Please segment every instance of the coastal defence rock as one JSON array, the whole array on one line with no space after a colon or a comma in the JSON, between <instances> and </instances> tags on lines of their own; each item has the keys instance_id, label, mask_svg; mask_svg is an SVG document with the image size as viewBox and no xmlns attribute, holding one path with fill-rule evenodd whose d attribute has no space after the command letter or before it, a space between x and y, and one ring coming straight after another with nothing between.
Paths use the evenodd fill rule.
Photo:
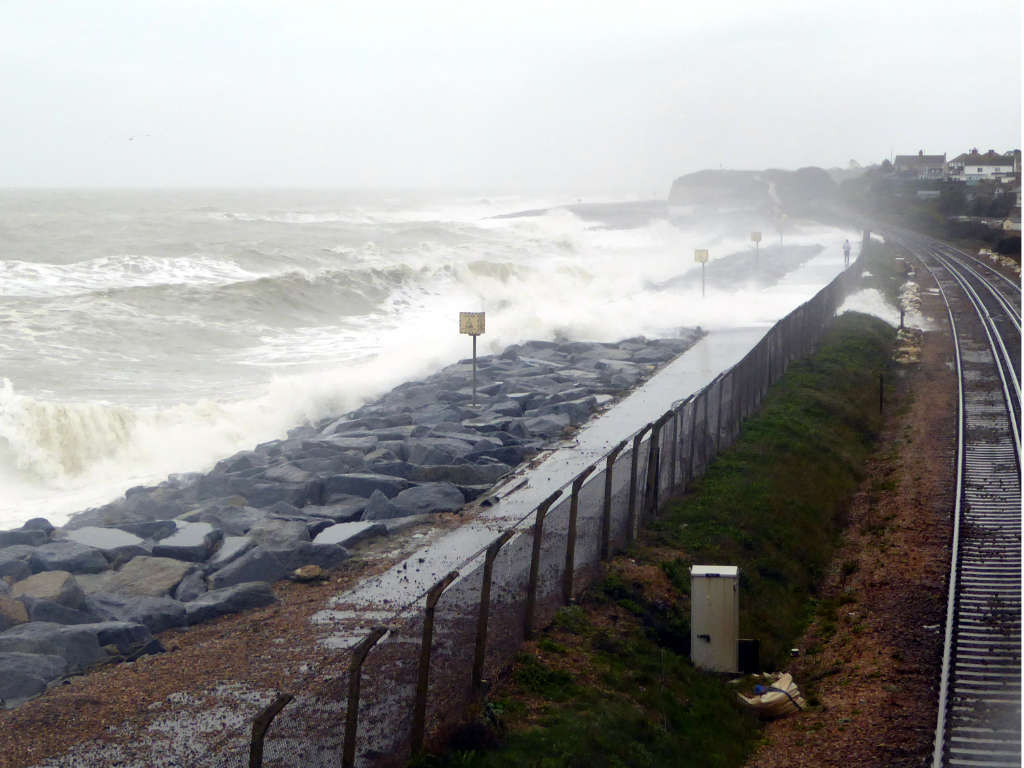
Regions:
<instances>
[{"instance_id":1,"label":"coastal defence rock","mask_svg":"<svg viewBox=\"0 0 1024 768\"><path fill-rule=\"evenodd\" d=\"M278 600L269 585L263 581L237 584L223 589L211 590L190 603L186 603L186 608L189 624L198 624L221 616L239 612L246 609L266 606Z\"/></svg>"},{"instance_id":2,"label":"coastal defence rock","mask_svg":"<svg viewBox=\"0 0 1024 768\"><path fill-rule=\"evenodd\" d=\"M18 652L0 652L0 700L10 705L32 698L45 690L49 682L64 676L69 666L63 657L55 654L49 654Z\"/></svg>"},{"instance_id":3,"label":"coastal defence rock","mask_svg":"<svg viewBox=\"0 0 1024 768\"><path fill-rule=\"evenodd\" d=\"M186 626L188 622L186 609L181 601L167 597L128 596L104 593L99 593L88 596L87 607L93 614L104 620L127 622L146 626L151 634L155 634L170 628Z\"/></svg>"},{"instance_id":4,"label":"coastal defence rock","mask_svg":"<svg viewBox=\"0 0 1024 768\"><path fill-rule=\"evenodd\" d=\"M54 602L72 609L79 609L85 606L85 594L72 574L66 571L56 570L32 575L12 585L11 594L14 598L26 597Z\"/></svg>"},{"instance_id":5,"label":"coastal defence rock","mask_svg":"<svg viewBox=\"0 0 1024 768\"><path fill-rule=\"evenodd\" d=\"M649 340L637 337L610 344L558 341L530 341L478 359L475 406L471 360L462 360L421 381L409 382L347 414L296 427L283 439L269 441L220 461L210 472L170 476L157 486L130 488L120 500L77 514L60 530L40 517L13 531L0 531L0 577L4 585L25 582L39 573L47 589L19 587L0 623L0 634L13 649L18 631L46 636L52 647L73 642L52 627L81 628L108 621L126 621L151 633L268 603L274 598L269 584L305 566L335 569L351 555L346 547L429 521L439 513L453 512L488 493L496 483L589 418L604 405L694 343L701 332L683 330L678 338ZM68 668L81 669L88 642L76 640L80 651Z\"/></svg>"},{"instance_id":6,"label":"coastal defence rock","mask_svg":"<svg viewBox=\"0 0 1024 768\"><path fill-rule=\"evenodd\" d=\"M65 661L68 672L81 672L107 659L107 654L102 648L93 625L66 626L50 622L29 622L11 628L0 633L0 655L7 653L42 654L61 657Z\"/></svg>"},{"instance_id":7,"label":"coastal defence rock","mask_svg":"<svg viewBox=\"0 0 1024 768\"><path fill-rule=\"evenodd\" d=\"M67 571L73 573L98 573L108 569L109 565L107 560L99 549L74 542L50 542L34 548L29 558L29 565L34 574L45 571Z\"/></svg>"}]
</instances>

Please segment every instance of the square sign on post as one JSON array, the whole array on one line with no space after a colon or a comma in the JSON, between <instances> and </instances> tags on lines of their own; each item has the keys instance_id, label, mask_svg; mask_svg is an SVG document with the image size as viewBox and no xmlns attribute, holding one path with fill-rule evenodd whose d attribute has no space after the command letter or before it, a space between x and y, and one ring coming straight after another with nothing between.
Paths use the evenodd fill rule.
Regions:
<instances>
[{"instance_id":1,"label":"square sign on post","mask_svg":"<svg viewBox=\"0 0 1024 768\"><path fill-rule=\"evenodd\" d=\"M476 402L476 392L477 388L476 373L476 337L485 333L485 312L460 312L459 319L459 329L461 334L471 335L473 340L473 395L472 404L475 408Z\"/></svg>"},{"instance_id":2,"label":"square sign on post","mask_svg":"<svg viewBox=\"0 0 1024 768\"><path fill-rule=\"evenodd\" d=\"M700 263L704 263L708 262L709 258L708 253L708 249L695 249L695 262Z\"/></svg>"},{"instance_id":3,"label":"square sign on post","mask_svg":"<svg viewBox=\"0 0 1024 768\"><path fill-rule=\"evenodd\" d=\"M762 235L760 231L752 231L750 235L751 242L759 243L762 239Z\"/></svg>"},{"instance_id":4,"label":"square sign on post","mask_svg":"<svg viewBox=\"0 0 1024 768\"><path fill-rule=\"evenodd\" d=\"M485 331L485 312L459 312L459 330L461 334L465 334L473 336L483 335Z\"/></svg>"}]
</instances>

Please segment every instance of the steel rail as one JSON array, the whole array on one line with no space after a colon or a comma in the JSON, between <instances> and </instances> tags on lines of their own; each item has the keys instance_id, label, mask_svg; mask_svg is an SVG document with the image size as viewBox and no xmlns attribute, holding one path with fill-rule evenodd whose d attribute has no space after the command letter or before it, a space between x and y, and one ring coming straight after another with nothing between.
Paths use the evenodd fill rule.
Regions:
<instances>
[{"instance_id":1,"label":"steel rail","mask_svg":"<svg viewBox=\"0 0 1024 768\"><path fill-rule=\"evenodd\" d=\"M1003 358L993 336L1002 336L998 325L989 322L980 296L954 266L959 262L921 239L904 238L903 243L934 277L945 304L953 337L958 385L956 490L942 660L932 766L1020 766L1020 718L1021 606L1020 539L1021 525L1019 435L1015 428L1004 367L1013 365L1009 357ZM991 385L998 379L1002 382L1002 404Z\"/></svg>"},{"instance_id":2,"label":"steel rail","mask_svg":"<svg viewBox=\"0 0 1024 768\"><path fill-rule=\"evenodd\" d=\"M1021 435L1018 415L1020 406L1021 396L1020 382L1012 359L1004 341L1003 336L983 300L976 290L950 262L950 259L939 254L933 254L958 284L970 300L982 321L982 325L996 361L1007 406L1007 411L1015 441L1015 447L1019 467L1021 448ZM1019 349L1020 342L1018 325L1018 338L1015 343Z\"/></svg>"}]
</instances>

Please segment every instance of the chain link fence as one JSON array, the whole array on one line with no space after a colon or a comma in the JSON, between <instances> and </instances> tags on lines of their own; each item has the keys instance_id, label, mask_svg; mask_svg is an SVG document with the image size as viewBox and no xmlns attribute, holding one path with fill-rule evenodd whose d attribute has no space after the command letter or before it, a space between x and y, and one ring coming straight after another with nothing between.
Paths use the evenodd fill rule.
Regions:
<instances>
[{"instance_id":1,"label":"chain link fence","mask_svg":"<svg viewBox=\"0 0 1024 768\"><path fill-rule=\"evenodd\" d=\"M339 653L331 669L325 670L320 682L274 711L275 701L254 721L249 766L349 767L401 765L422 746L425 737L456 725L468 706L483 699L488 682L509 666L523 642L552 621L558 610L600 575L602 562L629 543L669 495L683 491L706 471L712 459L737 439L743 419L756 412L763 397L792 361L811 354L860 269L856 263L810 299L774 325L740 361L697 392L676 403L660 417L623 441L512 527L500 533L489 547L473 554L410 605L382 616L366 615L366 624Z\"/></svg>"}]
</instances>

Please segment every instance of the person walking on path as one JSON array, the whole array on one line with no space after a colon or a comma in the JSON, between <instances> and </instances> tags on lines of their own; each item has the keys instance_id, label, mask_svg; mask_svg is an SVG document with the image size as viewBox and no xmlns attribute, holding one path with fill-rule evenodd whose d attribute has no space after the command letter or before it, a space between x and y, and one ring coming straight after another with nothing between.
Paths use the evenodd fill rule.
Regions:
<instances>
[{"instance_id":1,"label":"person walking on path","mask_svg":"<svg viewBox=\"0 0 1024 768\"><path fill-rule=\"evenodd\" d=\"M843 245L844 261L844 266L849 266L850 262L851 245L849 239L845 240Z\"/></svg>"}]
</instances>

